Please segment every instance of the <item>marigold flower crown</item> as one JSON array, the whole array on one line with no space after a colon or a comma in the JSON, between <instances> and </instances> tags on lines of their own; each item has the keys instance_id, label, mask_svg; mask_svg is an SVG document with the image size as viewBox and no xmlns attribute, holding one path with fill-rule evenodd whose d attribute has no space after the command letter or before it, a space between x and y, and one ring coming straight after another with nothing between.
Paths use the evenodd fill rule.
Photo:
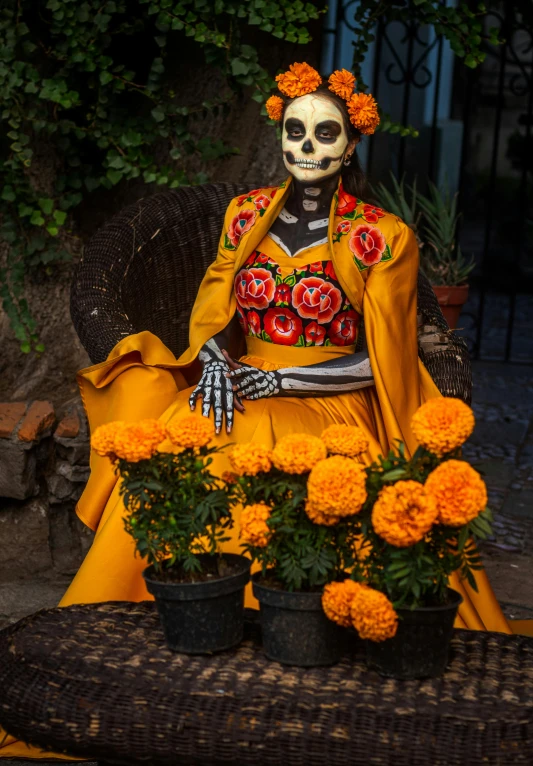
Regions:
<instances>
[{"instance_id":1,"label":"marigold flower crown","mask_svg":"<svg viewBox=\"0 0 533 766\"><path fill-rule=\"evenodd\" d=\"M350 122L361 134L370 135L374 133L380 122L377 103L371 94L354 92L356 79L352 73L345 69L333 71L328 80L328 89L343 99L346 103ZM284 95L290 98L294 98L314 92L322 83L322 78L316 70L305 62L301 63L290 64L289 70L276 76L279 91ZM273 95L266 102L267 113L270 119L280 121L282 117L284 106L284 100L277 95Z\"/></svg>"}]
</instances>

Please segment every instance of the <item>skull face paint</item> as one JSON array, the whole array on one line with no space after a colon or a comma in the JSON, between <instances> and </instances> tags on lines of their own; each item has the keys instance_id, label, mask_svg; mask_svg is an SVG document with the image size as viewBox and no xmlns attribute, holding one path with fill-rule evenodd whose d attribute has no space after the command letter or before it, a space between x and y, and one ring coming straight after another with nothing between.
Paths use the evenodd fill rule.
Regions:
<instances>
[{"instance_id":1,"label":"skull face paint","mask_svg":"<svg viewBox=\"0 0 533 766\"><path fill-rule=\"evenodd\" d=\"M296 99L286 108L284 119L282 145L285 166L294 178L300 181L313 183L336 174L341 168L349 141L344 124L343 117L339 109L330 99L314 94L307 94Z\"/></svg>"}]
</instances>

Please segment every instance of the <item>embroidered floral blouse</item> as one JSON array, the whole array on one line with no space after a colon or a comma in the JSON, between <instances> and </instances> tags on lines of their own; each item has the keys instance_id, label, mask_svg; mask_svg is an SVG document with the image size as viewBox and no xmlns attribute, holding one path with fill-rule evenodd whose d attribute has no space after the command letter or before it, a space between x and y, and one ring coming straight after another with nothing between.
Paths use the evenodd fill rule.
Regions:
<instances>
[{"instance_id":1,"label":"embroidered floral blouse","mask_svg":"<svg viewBox=\"0 0 533 766\"><path fill-rule=\"evenodd\" d=\"M245 335L276 344L290 346L350 346L356 343L360 316L352 307L337 278L330 258L328 243L312 247L291 258L269 237L265 236L237 274L234 282L238 319Z\"/></svg>"}]
</instances>

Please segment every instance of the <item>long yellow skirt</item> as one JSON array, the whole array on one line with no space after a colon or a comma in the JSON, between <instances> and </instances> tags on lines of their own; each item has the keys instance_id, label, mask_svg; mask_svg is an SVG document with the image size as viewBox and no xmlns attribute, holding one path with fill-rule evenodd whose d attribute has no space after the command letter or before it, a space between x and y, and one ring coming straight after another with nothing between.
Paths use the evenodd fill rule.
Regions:
<instances>
[{"instance_id":1,"label":"long yellow skirt","mask_svg":"<svg viewBox=\"0 0 533 766\"><path fill-rule=\"evenodd\" d=\"M103 422L158 417L165 423L190 415L188 400L191 392L169 351L149 332L126 339L108 361L80 373L81 390L92 431ZM124 509L110 461L93 455L91 478L77 508L81 519L96 532L93 544L73 581L61 601L59 606L115 600L139 601L153 598L146 589L141 573L147 563L135 555L132 538L124 531L123 519ZM219 444L260 442L270 447L285 434L302 432L320 435L324 428L333 423L357 425L364 430L369 440L369 449L364 458L367 463L388 451L387 430L373 386L341 395L321 398L267 398L256 401L245 401L246 413L236 413L233 431L229 436L223 431L217 438ZM478 593L454 575L449 583L464 597L455 626L460 628L512 632L497 602L485 572L477 572ZM248 354L241 361L266 371L302 364L313 364L354 350L338 348L288 348L248 338ZM7 737L0 751L0 757L60 758ZM212 469L218 474L230 468L226 451L216 456ZM236 523L232 539L226 546L228 552L239 552ZM437 395L434 386L421 391L422 401ZM252 607L257 604L248 588L245 602Z\"/></svg>"}]
</instances>

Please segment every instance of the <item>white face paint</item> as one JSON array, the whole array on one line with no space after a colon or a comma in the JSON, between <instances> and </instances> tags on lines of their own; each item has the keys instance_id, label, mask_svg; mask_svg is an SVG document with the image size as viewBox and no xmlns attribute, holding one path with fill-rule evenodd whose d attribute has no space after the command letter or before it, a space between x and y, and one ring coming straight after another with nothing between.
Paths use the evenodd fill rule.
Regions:
<instances>
[{"instance_id":1,"label":"white face paint","mask_svg":"<svg viewBox=\"0 0 533 766\"><path fill-rule=\"evenodd\" d=\"M297 98L287 107L284 117L282 145L285 168L298 180L311 183L319 181L338 172L341 167L349 141L340 109L329 99L316 94L308 94Z\"/></svg>"}]
</instances>

